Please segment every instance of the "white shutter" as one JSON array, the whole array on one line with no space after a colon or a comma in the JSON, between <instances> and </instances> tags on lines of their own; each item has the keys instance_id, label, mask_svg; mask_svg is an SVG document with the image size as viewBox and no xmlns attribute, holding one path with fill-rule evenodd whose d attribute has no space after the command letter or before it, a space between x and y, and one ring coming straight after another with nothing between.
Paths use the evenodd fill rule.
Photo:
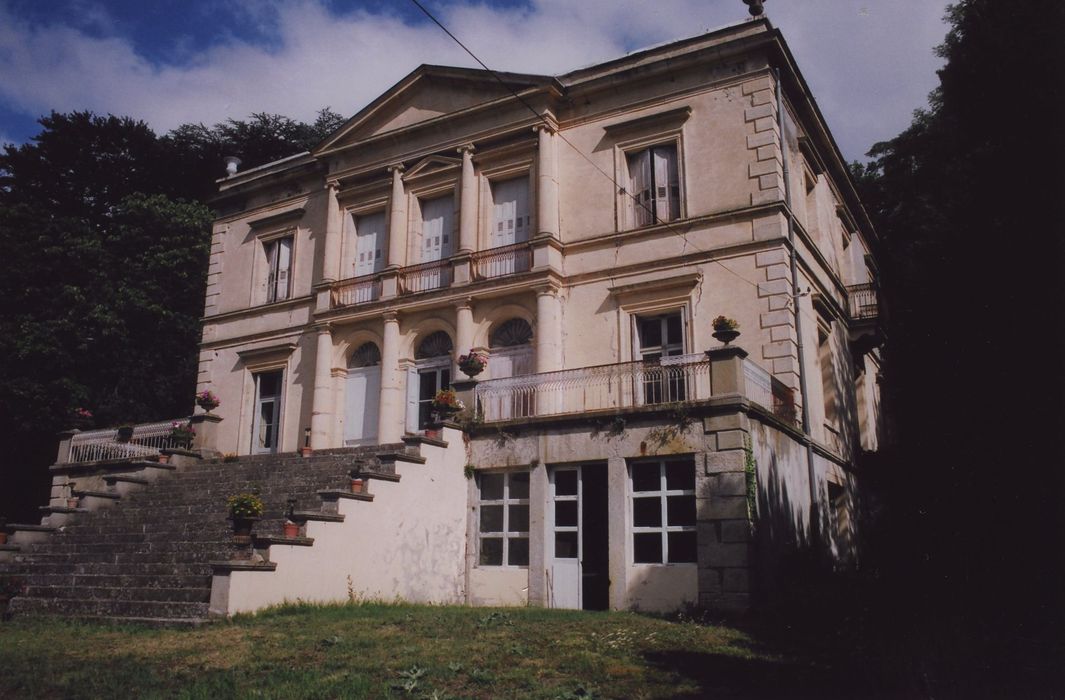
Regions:
<instances>
[{"instance_id":1,"label":"white shutter","mask_svg":"<svg viewBox=\"0 0 1065 700\"><path fill-rule=\"evenodd\" d=\"M531 222L529 212L529 204L528 199L529 183L528 178L522 178L513 181L516 189L515 196L515 232L514 243L526 242L530 237L529 227Z\"/></svg>"},{"instance_id":2,"label":"white shutter","mask_svg":"<svg viewBox=\"0 0 1065 700\"><path fill-rule=\"evenodd\" d=\"M412 366L407 368L406 377L407 396L406 413L406 430L409 434L418 432L418 425L419 375L416 367Z\"/></svg>"},{"instance_id":3,"label":"white shutter","mask_svg":"<svg viewBox=\"0 0 1065 700\"><path fill-rule=\"evenodd\" d=\"M422 202L422 262L429 262L443 259L451 256L452 250L452 238L453 200L452 196L447 196Z\"/></svg>"},{"instance_id":4,"label":"white shutter","mask_svg":"<svg viewBox=\"0 0 1065 700\"><path fill-rule=\"evenodd\" d=\"M679 183L676 150L675 146L661 146L653 149L654 154L656 214L660 221L669 221L679 218Z\"/></svg>"},{"instance_id":5,"label":"white shutter","mask_svg":"<svg viewBox=\"0 0 1065 700\"><path fill-rule=\"evenodd\" d=\"M276 300L281 300L288 299L290 294L291 251L292 247L292 238L283 238L278 241L277 284Z\"/></svg>"},{"instance_id":6,"label":"white shutter","mask_svg":"<svg viewBox=\"0 0 1065 700\"><path fill-rule=\"evenodd\" d=\"M528 187L528 178L519 178L493 184L493 216L490 247L504 246L528 240L529 236Z\"/></svg>"},{"instance_id":7,"label":"white shutter","mask_svg":"<svg viewBox=\"0 0 1065 700\"><path fill-rule=\"evenodd\" d=\"M356 222L356 250L354 264L354 276L358 277L375 273L383 269L385 262L385 249L387 245L387 237L384 212L372 215L357 217Z\"/></svg>"},{"instance_id":8,"label":"white shutter","mask_svg":"<svg viewBox=\"0 0 1065 700\"><path fill-rule=\"evenodd\" d=\"M276 301L276 295L277 289L276 285L277 277L276 273L277 268L278 245L277 241L273 241L266 244L265 248L267 259L267 269L268 271L266 283L266 302L271 302Z\"/></svg>"},{"instance_id":9,"label":"white shutter","mask_svg":"<svg viewBox=\"0 0 1065 700\"><path fill-rule=\"evenodd\" d=\"M651 171L650 152L645 150L629 157L629 170L631 181L630 194L633 200L631 204L633 213L633 221L635 226L644 226L650 224L653 220L651 212Z\"/></svg>"}]
</instances>

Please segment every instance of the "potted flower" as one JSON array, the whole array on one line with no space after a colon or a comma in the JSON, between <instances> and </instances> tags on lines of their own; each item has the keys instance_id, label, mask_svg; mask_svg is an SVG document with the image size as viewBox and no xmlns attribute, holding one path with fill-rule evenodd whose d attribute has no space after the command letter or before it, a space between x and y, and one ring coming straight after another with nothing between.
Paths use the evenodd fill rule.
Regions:
<instances>
[{"instance_id":1,"label":"potted flower","mask_svg":"<svg viewBox=\"0 0 1065 700\"><path fill-rule=\"evenodd\" d=\"M220 405L219 399L209 390L205 390L197 394L196 395L196 404L206 412L209 413Z\"/></svg>"},{"instance_id":2,"label":"potted flower","mask_svg":"<svg viewBox=\"0 0 1065 700\"><path fill-rule=\"evenodd\" d=\"M439 390L435 395L431 403L431 407L441 420L445 420L457 413L465 409L463 402L459 400L455 391L451 388Z\"/></svg>"},{"instance_id":3,"label":"potted flower","mask_svg":"<svg viewBox=\"0 0 1065 700\"><path fill-rule=\"evenodd\" d=\"M265 509L265 505L260 497L251 493L242 493L227 497L227 503L229 514L229 518L232 524L236 545L250 545L253 526L261 517Z\"/></svg>"},{"instance_id":4,"label":"potted flower","mask_svg":"<svg viewBox=\"0 0 1065 700\"><path fill-rule=\"evenodd\" d=\"M725 346L740 335L738 322L723 315L720 315L712 321L713 332L712 334L714 338L720 340Z\"/></svg>"},{"instance_id":5,"label":"potted flower","mask_svg":"<svg viewBox=\"0 0 1065 700\"><path fill-rule=\"evenodd\" d=\"M283 527L284 537L290 539L299 537L300 525L296 522L294 513L297 500L293 498L287 499L286 518Z\"/></svg>"},{"instance_id":6,"label":"potted flower","mask_svg":"<svg viewBox=\"0 0 1065 700\"><path fill-rule=\"evenodd\" d=\"M483 372L487 365L487 357L482 353L472 350L467 354L461 355L458 360L458 366L461 371L471 378L476 376Z\"/></svg>"},{"instance_id":7,"label":"potted flower","mask_svg":"<svg viewBox=\"0 0 1065 700\"><path fill-rule=\"evenodd\" d=\"M194 429L190 423L181 423L179 420L171 423L171 429L169 437L171 444L182 449L189 449L191 446L196 434Z\"/></svg>"},{"instance_id":8,"label":"potted flower","mask_svg":"<svg viewBox=\"0 0 1065 700\"><path fill-rule=\"evenodd\" d=\"M81 430L91 427L94 415L90 410L80 407L74 409L73 414L73 426L78 429Z\"/></svg>"}]
</instances>

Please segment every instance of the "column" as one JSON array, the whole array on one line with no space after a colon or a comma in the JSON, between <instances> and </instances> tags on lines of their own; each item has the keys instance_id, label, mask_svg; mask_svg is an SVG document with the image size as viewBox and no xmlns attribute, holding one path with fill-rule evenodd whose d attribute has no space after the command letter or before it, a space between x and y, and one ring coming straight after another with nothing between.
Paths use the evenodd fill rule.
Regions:
<instances>
[{"instance_id":1,"label":"column","mask_svg":"<svg viewBox=\"0 0 1065 700\"><path fill-rule=\"evenodd\" d=\"M398 315L394 312L385 312L383 317L384 323L381 370L381 392L379 410L378 441L382 444L399 442L404 434L404 398L402 376L399 366L399 355L400 333Z\"/></svg>"},{"instance_id":2,"label":"column","mask_svg":"<svg viewBox=\"0 0 1065 700\"><path fill-rule=\"evenodd\" d=\"M537 179L537 236L559 238L559 213L556 138L554 133L544 125L535 128L538 132Z\"/></svg>"},{"instance_id":3,"label":"column","mask_svg":"<svg viewBox=\"0 0 1065 700\"><path fill-rule=\"evenodd\" d=\"M340 270L341 266L342 220L338 199L338 182L327 182L326 189L327 210L325 226L324 256L322 282L331 282L341 278Z\"/></svg>"},{"instance_id":4,"label":"column","mask_svg":"<svg viewBox=\"0 0 1065 700\"><path fill-rule=\"evenodd\" d=\"M467 144L458 149L462 157L462 163L460 193L460 210L459 253L470 253L477 249L477 223L478 219L477 202L477 184L472 159L474 148L472 144Z\"/></svg>"},{"instance_id":5,"label":"column","mask_svg":"<svg viewBox=\"0 0 1065 700\"><path fill-rule=\"evenodd\" d=\"M456 304L456 324L455 353L456 362L458 356L468 353L473 346L474 336L475 331L474 327L472 309L472 299L467 298Z\"/></svg>"},{"instance_id":6,"label":"column","mask_svg":"<svg viewBox=\"0 0 1065 700\"><path fill-rule=\"evenodd\" d=\"M392 178L392 187L390 205L389 232L388 230L389 245L387 265L391 267L403 267L406 263L407 229L406 191L402 178L404 168L401 164L389 168Z\"/></svg>"},{"instance_id":7,"label":"column","mask_svg":"<svg viewBox=\"0 0 1065 700\"><path fill-rule=\"evenodd\" d=\"M561 302L558 296L558 289L552 286L548 286L537 290L537 322L535 334L536 342L536 369L538 373L554 371L562 369L561 317Z\"/></svg>"},{"instance_id":8,"label":"column","mask_svg":"<svg viewBox=\"0 0 1065 700\"><path fill-rule=\"evenodd\" d=\"M317 327L317 344L314 375L314 387L312 397L311 434L311 447L315 449L323 449L331 447L332 435L331 425L334 411L334 395L332 387L332 363L333 345L331 329L327 323Z\"/></svg>"}]
</instances>

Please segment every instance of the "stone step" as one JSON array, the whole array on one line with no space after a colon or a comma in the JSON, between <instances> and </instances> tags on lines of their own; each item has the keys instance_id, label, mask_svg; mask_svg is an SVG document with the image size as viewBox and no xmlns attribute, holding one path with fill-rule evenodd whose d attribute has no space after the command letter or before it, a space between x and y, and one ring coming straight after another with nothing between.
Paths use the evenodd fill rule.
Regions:
<instances>
[{"instance_id":1,"label":"stone step","mask_svg":"<svg viewBox=\"0 0 1065 700\"><path fill-rule=\"evenodd\" d=\"M208 616L209 602L145 601L109 600L78 598L57 599L53 598L37 598L30 596L18 596L9 602L9 611L13 616L32 615L58 615L72 617L132 617L160 619L191 618L203 619Z\"/></svg>"},{"instance_id":2,"label":"stone step","mask_svg":"<svg viewBox=\"0 0 1065 700\"><path fill-rule=\"evenodd\" d=\"M210 587L210 574L169 575L148 575L126 574L113 575L103 574L40 573L28 573L25 580L29 585L44 586L84 586L94 588L191 588Z\"/></svg>"},{"instance_id":3,"label":"stone step","mask_svg":"<svg viewBox=\"0 0 1065 700\"><path fill-rule=\"evenodd\" d=\"M146 587L96 587L79 585L75 586L42 586L31 583L25 588L24 595L32 597L58 599L80 599L126 601L187 602L209 602L211 589L209 579L205 586L202 581L199 586L186 586L174 588Z\"/></svg>"},{"instance_id":4,"label":"stone step","mask_svg":"<svg viewBox=\"0 0 1065 700\"><path fill-rule=\"evenodd\" d=\"M111 562L83 562L53 561L51 562L26 562L26 567L30 575L54 573L59 574L90 575L139 576L179 576L210 575L211 567L202 562L164 563L130 563L118 564Z\"/></svg>"}]
</instances>

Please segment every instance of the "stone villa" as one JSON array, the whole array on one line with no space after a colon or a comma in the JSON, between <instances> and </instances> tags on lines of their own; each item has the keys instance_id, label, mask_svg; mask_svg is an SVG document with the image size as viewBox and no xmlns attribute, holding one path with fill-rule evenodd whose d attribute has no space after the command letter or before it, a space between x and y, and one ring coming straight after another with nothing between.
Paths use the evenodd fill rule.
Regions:
<instances>
[{"instance_id":1,"label":"stone villa","mask_svg":"<svg viewBox=\"0 0 1065 700\"><path fill-rule=\"evenodd\" d=\"M214 415L197 414L197 454L175 453L170 474L153 483L135 483L114 453L87 450L114 435L74 434L60 447L53 501L40 528L17 528L7 553L32 568L35 554L81 533L86 543L132 521L136 505L188 500L190 518L242 485L260 486L269 510L256 545L264 561L228 561L224 550L197 557L197 609L92 607L91 613L153 617L228 614L290 599L343 600L350 595L468 604L666 610L693 604L743 610L774 584L772 558L790 548L821 546L843 564L853 561L858 453L876 450L880 436L875 238L841 155L779 31L757 19L554 77L423 65L375 100L311 152L230 175L219 182L197 390L211 390L222 402ZM468 407L453 423L434 420L431 399L451 386ZM39 579L13 609L74 611L48 601L48 586ZM302 536L291 540L267 531L283 517L288 496ZM722 315L737 320L741 336L725 345L713 337L712 319ZM487 369L471 381L456 365L471 350L488 356ZM358 458L370 493L350 494L339 488ZM160 449L145 438L137 470ZM151 500L172 481L170 500Z\"/></svg>"}]
</instances>

